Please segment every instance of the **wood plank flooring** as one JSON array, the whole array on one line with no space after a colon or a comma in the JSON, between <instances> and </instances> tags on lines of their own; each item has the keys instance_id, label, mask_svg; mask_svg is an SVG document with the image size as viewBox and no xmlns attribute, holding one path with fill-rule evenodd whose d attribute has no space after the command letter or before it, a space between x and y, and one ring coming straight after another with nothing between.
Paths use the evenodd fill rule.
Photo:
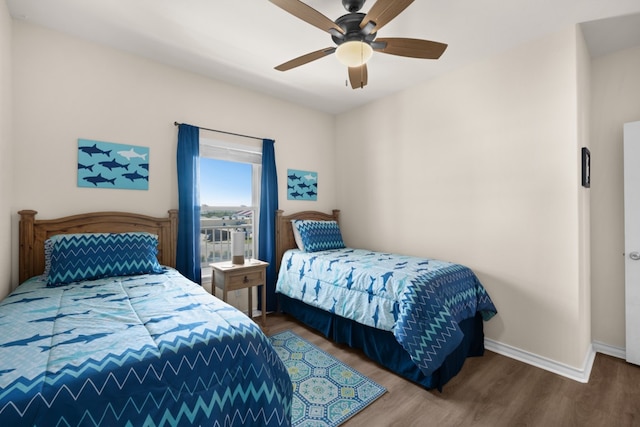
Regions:
<instances>
[{"instance_id":1,"label":"wood plank flooring","mask_svg":"<svg viewBox=\"0 0 640 427\"><path fill-rule=\"evenodd\" d=\"M628 364L624 360L600 354L596 358L588 384L583 384L489 351L482 357L468 359L460 373L445 386L443 392L428 391L386 370L370 360L359 351L331 342L318 333L286 315L270 314L267 318L266 334L270 335L289 329L385 387L387 393L343 425L347 427L366 426L370 427L385 426L492 426L640 426L640 367Z\"/></svg>"}]
</instances>

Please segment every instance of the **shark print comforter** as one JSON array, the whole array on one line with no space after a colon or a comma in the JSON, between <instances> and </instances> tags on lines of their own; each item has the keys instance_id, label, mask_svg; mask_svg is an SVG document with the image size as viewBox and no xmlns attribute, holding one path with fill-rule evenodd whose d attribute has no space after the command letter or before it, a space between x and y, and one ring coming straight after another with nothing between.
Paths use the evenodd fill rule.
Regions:
<instances>
[{"instance_id":1,"label":"shark print comforter","mask_svg":"<svg viewBox=\"0 0 640 427\"><path fill-rule=\"evenodd\" d=\"M498 313L490 297L473 272L467 267L450 262L349 248L307 253L294 248L284 254L278 278L276 292L365 325L391 332L425 375L431 375L464 338L457 323L481 312L484 320L488 320Z\"/></svg>"},{"instance_id":2,"label":"shark print comforter","mask_svg":"<svg viewBox=\"0 0 640 427\"><path fill-rule=\"evenodd\" d=\"M209 294L200 286L188 280L171 268L163 274L109 278L76 283L48 289L40 276L28 280L0 303L0 425L5 426L243 426L247 425L288 426L291 420L292 385L286 368L259 327L243 313Z\"/></svg>"}]
</instances>

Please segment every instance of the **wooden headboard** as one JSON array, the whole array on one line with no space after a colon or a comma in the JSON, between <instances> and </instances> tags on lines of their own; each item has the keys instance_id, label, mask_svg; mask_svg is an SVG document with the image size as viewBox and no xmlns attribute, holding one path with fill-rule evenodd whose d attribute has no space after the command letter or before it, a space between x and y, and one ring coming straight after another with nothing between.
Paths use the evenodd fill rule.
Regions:
<instances>
[{"instance_id":1,"label":"wooden headboard","mask_svg":"<svg viewBox=\"0 0 640 427\"><path fill-rule=\"evenodd\" d=\"M160 264L175 267L177 237L178 210L168 210L168 217L158 218L138 214L121 212L96 212L45 220L36 219L37 210L22 210L17 213L20 215L19 230L19 283L23 282L29 278L43 273L45 265L44 254L44 242L50 237L57 234L82 233L117 233L137 231L157 234L159 242L158 249L158 257Z\"/></svg>"},{"instance_id":2,"label":"wooden headboard","mask_svg":"<svg viewBox=\"0 0 640 427\"><path fill-rule=\"evenodd\" d=\"M340 210L334 209L331 214L315 211L304 211L285 216L282 210L276 210L276 272L279 272L280 264L283 256L286 251L297 247L294 237L291 220L318 220L327 221L332 220L339 221Z\"/></svg>"}]
</instances>

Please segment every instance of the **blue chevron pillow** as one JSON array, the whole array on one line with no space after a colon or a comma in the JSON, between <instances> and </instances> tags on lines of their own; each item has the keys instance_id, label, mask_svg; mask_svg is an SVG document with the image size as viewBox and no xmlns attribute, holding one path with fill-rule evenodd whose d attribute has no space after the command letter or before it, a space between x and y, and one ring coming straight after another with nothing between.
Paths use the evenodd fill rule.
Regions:
<instances>
[{"instance_id":1,"label":"blue chevron pillow","mask_svg":"<svg viewBox=\"0 0 640 427\"><path fill-rule=\"evenodd\" d=\"M301 238L305 252L315 252L325 250L345 248L344 244L338 223L334 221L300 220L293 220L293 226L297 228Z\"/></svg>"},{"instance_id":2,"label":"blue chevron pillow","mask_svg":"<svg viewBox=\"0 0 640 427\"><path fill-rule=\"evenodd\" d=\"M140 232L129 233L88 233L55 235L50 238L50 264L47 279L47 286L51 287L84 280L91 280L104 277L162 273L163 270L157 259L157 252L158 239L156 235Z\"/></svg>"}]
</instances>

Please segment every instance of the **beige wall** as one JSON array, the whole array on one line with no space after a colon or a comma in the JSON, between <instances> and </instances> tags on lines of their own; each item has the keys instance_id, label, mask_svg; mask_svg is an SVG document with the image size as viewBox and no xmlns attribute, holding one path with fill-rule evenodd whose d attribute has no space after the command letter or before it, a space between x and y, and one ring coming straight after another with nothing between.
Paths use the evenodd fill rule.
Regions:
<instances>
[{"instance_id":1,"label":"beige wall","mask_svg":"<svg viewBox=\"0 0 640 427\"><path fill-rule=\"evenodd\" d=\"M624 256L623 156L623 123L640 120L640 46L592 59L592 86L591 140L592 168L591 209L592 220L591 235L593 330L593 340L621 349L625 347Z\"/></svg>"},{"instance_id":2,"label":"beige wall","mask_svg":"<svg viewBox=\"0 0 640 427\"><path fill-rule=\"evenodd\" d=\"M1 95L0 100L0 300L9 293L12 287L11 280L11 260L12 248L11 244L12 186L13 171L12 154L12 61L11 57L12 35L12 22L5 2L0 2L0 91Z\"/></svg>"},{"instance_id":3,"label":"beige wall","mask_svg":"<svg viewBox=\"0 0 640 427\"><path fill-rule=\"evenodd\" d=\"M0 216L0 232L13 239L0 244L0 298L9 291L11 254L17 246L17 209L37 209L43 218L91 210L118 209L160 215L177 205L175 165L176 121L276 139L281 208L287 211L342 208L345 239L349 245L447 259L472 266L494 298L501 314L486 325L489 339L574 367L582 367L590 338L612 346L624 347L624 298L621 123L640 119L640 49L632 49L590 61L580 33L571 28L343 115L336 118L21 22L12 23L4 4L0 2L0 83L3 95L0 107ZM75 174L77 137L150 146L152 159L150 188L147 192L77 188ZM286 168L319 171L320 186L318 202L286 201ZM579 188L579 148L589 144L592 154L592 189ZM13 279L17 279L17 257L13 258Z\"/></svg>"},{"instance_id":4,"label":"beige wall","mask_svg":"<svg viewBox=\"0 0 640 427\"><path fill-rule=\"evenodd\" d=\"M250 135L275 139L281 209L290 210L308 208L308 204L286 200L286 168L318 171L320 192L313 208L329 210L337 205L334 196L334 116L304 108L114 50L21 22L14 22L13 43L14 48L15 136L14 154L15 196L11 205L14 231L17 227L17 209L35 209L44 218L96 210L128 210L153 215L165 215L167 210L177 207L177 182L175 157L177 132L174 121ZM148 191L79 188L76 183L78 138L150 147L150 179ZM14 266L14 279L17 275L17 259Z\"/></svg>"},{"instance_id":5,"label":"beige wall","mask_svg":"<svg viewBox=\"0 0 640 427\"><path fill-rule=\"evenodd\" d=\"M584 265L580 248L581 201L584 190L580 185L577 94L578 73L580 34L572 28L448 74L443 77L340 116L337 120L337 180L349 184L338 187L338 202L343 211L344 234L348 245L457 261L474 269L492 296L500 314L485 325L488 339L576 368L583 368L589 347L588 318L586 322Z\"/></svg>"}]
</instances>

